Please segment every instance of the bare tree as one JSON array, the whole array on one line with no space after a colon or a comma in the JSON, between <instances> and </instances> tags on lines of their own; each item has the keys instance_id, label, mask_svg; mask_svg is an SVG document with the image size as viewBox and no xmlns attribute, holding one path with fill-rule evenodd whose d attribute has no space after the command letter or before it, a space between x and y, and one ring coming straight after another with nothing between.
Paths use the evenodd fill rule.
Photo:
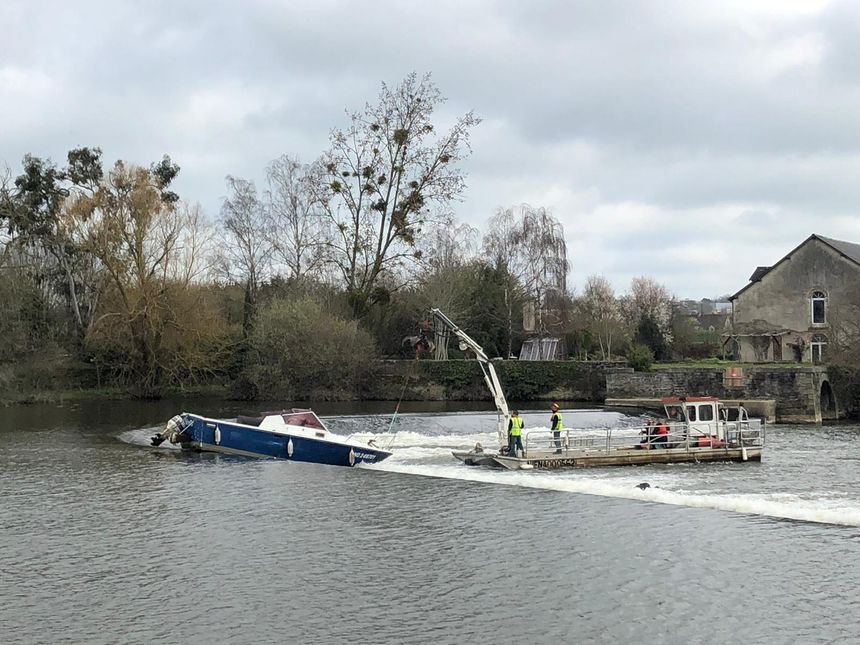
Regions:
<instances>
[{"instance_id":1,"label":"bare tree","mask_svg":"<svg viewBox=\"0 0 860 645\"><path fill-rule=\"evenodd\" d=\"M414 258L416 238L425 219L460 196L465 187L464 174L456 164L470 153L469 132L480 120L470 112L457 119L452 128L434 140L430 140L436 130L432 120L434 111L445 100L429 75L419 77L413 72L393 89L384 83L377 103L351 115L351 125L345 130L335 129L330 136L331 146L319 163L324 180L322 197L326 212L332 223L331 259L343 279L355 315L362 315L371 303L381 275L399 270L404 263Z\"/></svg>"},{"instance_id":2,"label":"bare tree","mask_svg":"<svg viewBox=\"0 0 860 645\"><path fill-rule=\"evenodd\" d=\"M318 275L326 262L324 242L326 235L323 209L316 196L314 187L320 183L312 168L299 162L296 158L284 155L271 162L267 168L267 189L264 194L265 206L269 219L272 250L274 256L287 270L286 278L299 279L306 275Z\"/></svg>"},{"instance_id":3,"label":"bare tree","mask_svg":"<svg viewBox=\"0 0 860 645\"><path fill-rule=\"evenodd\" d=\"M13 236L14 231L12 223L16 217L15 212L18 206L15 197L13 186L11 170L5 163L0 169L0 248L2 248L2 252L0 252L0 266L4 266L11 249L10 242L14 239Z\"/></svg>"},{"instance_id":4,"label":"bare tree","mask_svg":"<svg viewBox=\"0 0 860 645\"><path fill-rule=\"evenodd\" d=\"M535 209L523 204L520 236L516 240L521 251L521 259L524 269L523 275L526 291L531 294L536 308L538 328L541 334L548 330L545 314L549 311L551 302L557 305L567 293L567 275L569 270L563 226L543 207ZM558 315L554 325L559 327L563 325L563 315Z\"/></svg>"},{"instance_id":5,"label":"bare tree","mask_svg":"<svg viewBox=\"0 0 860 645\"><path fill-rule=\"evenodd\" d=\"M524 291L536 314L536 327L539 335L550 331L560 331L565 321L563 306L566 301L569 265L563 227L544 207L535 208L527 204L523 204L516 208L498 209L490 221L483 242L485 256L500 270L511 277ZM512 308L513 297L507 297L509 312L509 331L512 335ZM551 317L546 316L550 311L555 315Z\"/></svg>"},{"instance_id":6,"label":"bare tree","mask_svg":"<svg viewBox=\"0 0 860 645\"><path fill-rule=\"evenodd\" d=\"M609 360L612 356L612 348L617 345L623 336L624 326L619 305L610 282L603 275L590 275L587 279L582 295L576 299L576 308L580 318L592 335L597 338L603 360Z\"/></svg>"},{"instance_id":7,"label":"bare tree","mask_svg":"<svg viewBox=\"0 0 860 645\"><path fill-rule=\"evenodd\" d=\"M496 269L512 275L518 278L522 270L519 251L516 241L520 234L520 223L514 208L503 208L499 207L487 223L487 230L483 239L483 253Z\"/></svg>"},{"instance_id":8,"label":"bare tree","mask_svg":"<svg viewBox=\"0 0 860 645\"><path fill-rule=\"evenodd\" d=\"M465 223L458 223L454 215L447 215L437 222L431 224L421 243L417 245L423 264L431 271L460 267L475 257L477 248L478 230Z\"/></svg>"},{"instance_id":9,"label":"bare tree","mask_svg":"<svg viewBox=\"0 0 860 645\"><path fill-rule=\"evenodd\" d=\"M629 292L620 299L621 309L625 321L634 331L643 319L648 319L654 322L667 341L671 341L671 323L674 298L665 286L648 277L642 276L632 279Z\"/></svg>"},{"instance_id":10,"label":"bare tree","mask_svg":"<svg viewBox=\"0 0 860 645\"><path fill-rule=\"evenodd\" d=\"M228 175L226 181L230 194L224 199L221 210L221 221L226 239L222 249L226 262L226 269L230 278L247 285L252 295L255 296L260 282L267 271L273 250L269 225L264 208L253 182Z\"/></svg>"},{"instance_id":11,"label":"bare tree","mask_svg":"<svg viewBox=\"0 0 860 645\"><path fill-rule=\"evenodd\" d=\"M620 298L622 314L630 332L637 343L647 346L652 352L655 359L661 360L669 356L669 348L673 342L672 313L675 303L674 298L666 288L651 278L642 276L632 279L629 293Z\"/></svg>"}]
</instances>

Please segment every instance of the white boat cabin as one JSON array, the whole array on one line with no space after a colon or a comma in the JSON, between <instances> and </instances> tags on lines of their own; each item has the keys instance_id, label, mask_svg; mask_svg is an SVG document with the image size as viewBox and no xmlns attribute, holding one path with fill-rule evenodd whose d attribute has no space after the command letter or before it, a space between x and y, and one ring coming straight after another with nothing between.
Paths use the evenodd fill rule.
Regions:
<instances>
[{"instance_id":1,"label":"white boat cabin","mask_svg":"<svg viewBox=\"0 0 860 645\"><path fill-rule=\"evenodd\" d=\"M667 418L670 423L684 424L691 429L695 430L704 435L708 435L726 441L726 433L729 421L748 421L746 410L741 405L734 408L728 407L715 397L702 396L698 397L665 397L661 399ZM738 423L732 423L730 428L736 428Z\"/></svg>"},{"instance_id":2,"label":"white boat cabin","mask_svg":"<svg viewBox=\"0 0 860 645\"><path fill-rule=\"evenodd\" d=\"M308 409L293 408L291 411L267 412L255 417L239 416L236 421L241 424L281 433L290 432L312 437L325 438L328 430L314 412Z\"/></svg>"}]
</instances>

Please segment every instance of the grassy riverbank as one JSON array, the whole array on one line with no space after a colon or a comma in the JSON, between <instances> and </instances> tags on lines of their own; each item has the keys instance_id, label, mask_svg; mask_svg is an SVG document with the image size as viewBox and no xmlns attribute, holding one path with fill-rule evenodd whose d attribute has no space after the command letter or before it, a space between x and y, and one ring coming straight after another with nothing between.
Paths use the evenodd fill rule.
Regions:
<instances>
[{"instance_id":1,"label":"grassy riverbank","mask_svg":"<svg viewBox=\"0 0 860 645\"><path fill-rule=\"evenodd\" d=\"M133 400L142 398L126 388L106 387L99 388L74 388L52 389L33 391L8 391L0 393L0 406L5 407L13 405L48 404L64 404L84 401L103 400ZM230 399L228 388L222 385L206 385L181 388L169 388L164 391L161 398L213 398Z\"/></svg>"}]
</instances>

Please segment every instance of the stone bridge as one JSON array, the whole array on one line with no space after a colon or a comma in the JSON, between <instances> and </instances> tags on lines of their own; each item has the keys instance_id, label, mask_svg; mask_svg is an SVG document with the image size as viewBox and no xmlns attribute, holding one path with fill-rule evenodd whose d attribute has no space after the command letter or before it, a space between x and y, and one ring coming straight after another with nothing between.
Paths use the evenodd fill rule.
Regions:
<instances>
[{"instance_id":1,"label":"stone bridge","mask_svg":"<svg viewBox=\"0 0 860 645\"><path fill-rule=\"evenodd\" d=\"M719 397L727 402L743 401L751 415L760 416L783 423L818 423L839 418L841 411L825 366L793 367L756 366L752 367L679 368L657 369L651 372L615 371L606 373L606 405L641 405L646 402L654 403L665 395L707 395Z\"/></svg>"}]
</instances>

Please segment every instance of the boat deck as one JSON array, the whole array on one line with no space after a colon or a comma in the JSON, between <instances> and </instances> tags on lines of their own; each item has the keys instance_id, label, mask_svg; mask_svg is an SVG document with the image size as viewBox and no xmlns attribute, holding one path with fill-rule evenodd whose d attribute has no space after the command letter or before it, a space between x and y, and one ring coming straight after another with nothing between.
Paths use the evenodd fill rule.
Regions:
<instances>
[{"instance_id":1,"label":"boat deck","mask_svg":"<svg viewBox=\"0 0 860 645\"><path fill-rule=\"evenodd\" d=\"M508 455L506 450L496 453L481 451L454 451L453 455L468 465L488 466L513 470L569 468L655 464L730 461L740 462L761 461L764 445L764 428L759 420L723 424L722 434L726 439L717 439L716 427L713 435L694 430L682 424L668 425L669 433L663 437L645 434L649 430L636 428L608 429L603 433L581 434L567 430L564 436L556 438L549 432L542 430L526 433L524 454L520 456ZM638 440L644 434L645 438Z\"/></svg>"}]
</instances>

